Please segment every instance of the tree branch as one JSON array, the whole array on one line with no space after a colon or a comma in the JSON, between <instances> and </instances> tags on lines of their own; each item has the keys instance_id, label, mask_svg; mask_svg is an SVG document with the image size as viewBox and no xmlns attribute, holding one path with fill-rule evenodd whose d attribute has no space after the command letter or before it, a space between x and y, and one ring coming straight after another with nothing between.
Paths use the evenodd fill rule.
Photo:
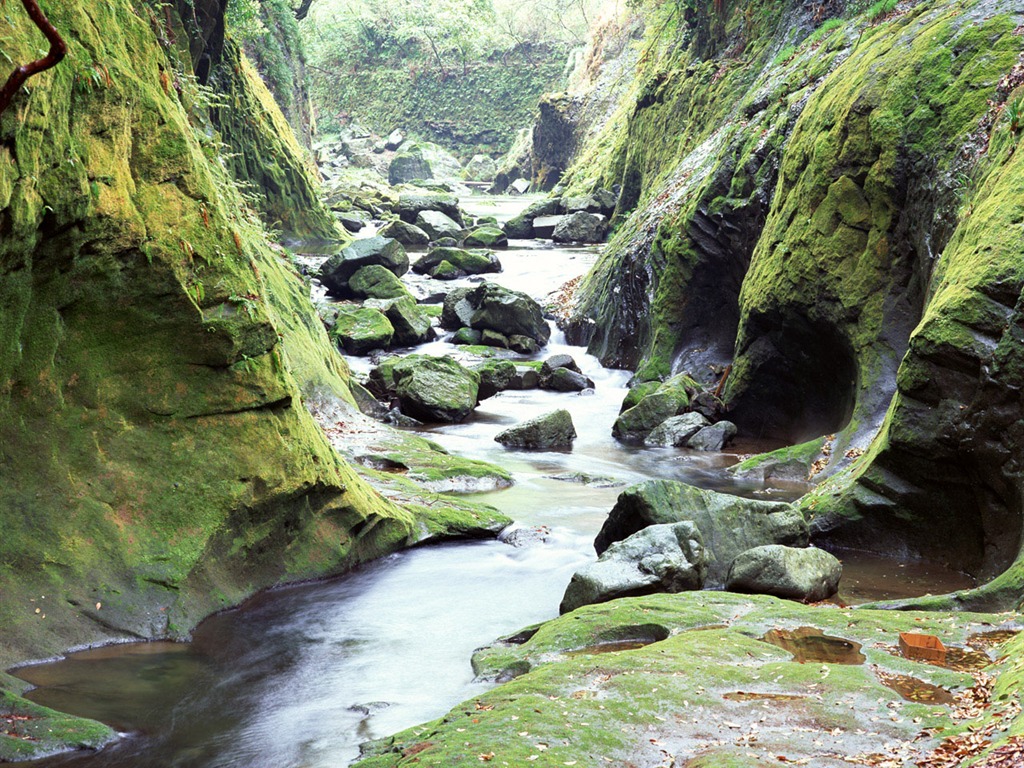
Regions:
<instances>
[{"instance_id":1,"label":"tree branch","mask_svg":"<svg viewBox=\"0 0 1024 768\"><path fill-rule=\"evenodd\" d=\"M67 52L67 45L57 30L49 21L39 6L37 0L22 0L23 5L30 18L43 33L50 43L50 49L45 57L17 67L11 74L0 92L0 115L6 110L14 96L29 78L55 66L64 58Z\"/></svg>"}]
</instances>

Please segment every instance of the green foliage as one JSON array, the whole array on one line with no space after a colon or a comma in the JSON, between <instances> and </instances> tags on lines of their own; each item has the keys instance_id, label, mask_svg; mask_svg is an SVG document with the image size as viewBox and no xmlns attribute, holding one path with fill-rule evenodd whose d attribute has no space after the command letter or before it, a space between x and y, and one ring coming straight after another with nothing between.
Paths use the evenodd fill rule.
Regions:
<instances>
[{"instance_id":1,"label":"green foliage","mask_svg":"<svg viewBox=\"0 0 1024 768\"><path fill-rule=\"evenodd\" d=\"M1016 134L1024 127L1024 96L1021 96L1008 103L1005 108L1006 113L1009 124L1009 129L1011 133Z\"/></svg>"}]
</instances>

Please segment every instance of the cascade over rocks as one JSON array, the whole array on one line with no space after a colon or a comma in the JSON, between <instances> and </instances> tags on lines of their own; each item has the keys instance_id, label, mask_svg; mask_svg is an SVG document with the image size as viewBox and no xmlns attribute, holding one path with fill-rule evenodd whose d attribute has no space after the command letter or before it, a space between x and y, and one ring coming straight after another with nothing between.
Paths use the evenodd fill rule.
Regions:
<instances>
[{"instance_id":1,"label":"cascade over rocks","mask_svg":"<svg viewBox=\"0 0 1024 768\"><path fill-rule=\"evenodd\" d=\"M723 587L729 566L738 554L751 548L767 544L782 544L805 548L809 541L807 524L799 509L789 503L752 500L701 489L674 481L654 480L630 487L622 492L595 540L595 548L599 556L615 542L626 538L650 525L692 521L702 533L708 554L707 587Z\"/></svg>"},{"instance_id":2,"label":"cascade over rocks","mask_svg":"<svg viewBox=\"0 0 1024 768\"><path fill-rule=\"evenodd\" d=\"M702 588L707 574L708 558L700 532L693 522L684 521L649 526L628 537L609 546L595 562L583 567L574 574L564 594L560 607L560 613L566 613L585 605L603 602L617 598L664 592L674 593Z\"/></svg>"}]
</instances>

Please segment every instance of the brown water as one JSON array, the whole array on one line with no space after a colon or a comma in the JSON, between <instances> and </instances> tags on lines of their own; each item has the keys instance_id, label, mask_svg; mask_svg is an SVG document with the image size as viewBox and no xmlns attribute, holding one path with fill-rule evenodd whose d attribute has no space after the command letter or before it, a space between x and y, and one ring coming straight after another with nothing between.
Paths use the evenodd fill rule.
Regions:
<instances>
[{"instance_id":1,"label":"brown water","mask_svg":"<svg viewBox=\"0 0 1024 768\"><path fill-rule=\"evenodd\" d=\"M861 644L847 639L824 634L821 630L813 627L801 627L795 630L773 629L766 633L760 640L781 648L792 654L797 663L823 663L853 665L863 664L867 658L860 652Z\"/></svg>"}]
</instances>

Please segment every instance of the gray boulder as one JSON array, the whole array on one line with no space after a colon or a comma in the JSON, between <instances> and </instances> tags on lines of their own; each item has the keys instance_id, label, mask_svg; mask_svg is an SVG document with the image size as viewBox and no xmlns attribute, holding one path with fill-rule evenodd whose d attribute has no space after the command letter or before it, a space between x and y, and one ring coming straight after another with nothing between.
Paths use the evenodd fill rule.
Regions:
<instances>
[{"instance_id":1,"label":"gray boulder","mask_svg":"<svg viewBox=\"0 0 1024 768\"><path fill-rule=\"evenodd\" d=\"M797 548L779 545L764 545L742 552L733 560L727 575L725 586L730 591L773 595L778 597L807 602L821 601L836 593L842 574L842 563L828 552L814 548Z\"/></svg>"},{"instance_id":2,"label":"gray boulder","mask_svg":"<svg viewBox=\"0 0 1024 768\"><path fill-rule=\"evenodd\" d=\"M672 389L660 389L644 397L634 406L622 412L613 424L612 433L615 438L628 443L640 443L657 427L668 419L681 413L689 402L685 392L681 387Z\"/></svg>"},{"instance_id":3,"label":"gray boulder","mask_svg":"<svg viewBox=\"0 0 1024 768\"><path fill-rule=\"evenodd\" d=\"M457 330L452 336L450 342L455 345L479 345L481 342L482 332L466 327Z\"/></svg>"},{"instance_id":4,"label":"gray boulder","mask_svg":"<svg viewBox=\"0 0 1024 768\"><path fill-rule=\"evenodd\" d=\"M708 451L720 451L737 432L737 426L731 422L724 420L698 430L687 442L687 446L693 450Z\"/></svg>"},{"instance_id":5,"label":"gray boulder","mask_svg":"<svg viewBox=\"0 0 1024 768\"><path fill-rule=\"evenodd\" d=\"M708 586L713 588L723 587L731 561L742 551L768 544L784 544L789 546L806 547L809 539L808 526L799 509L790 503L753 500L702 489L670 480L653 480L627 488L622 492L595 540L595 548L599 555L615 542L626 538L648 526L690 520L694 522L703 534L709 560Z\"/></svg>"},{"instance_id":6,"label":"gray boulder","mask_svg":"<svg viewBox=\"0 0 1024 768\"><path fill-rule=\"evenodd\" d=\"M477 404L479 378L476 373L465 368L449 358L416 356L396 364L392 369L396 395L402 413L425 422L459 422L465 419Z\"/></svg>"},{"instance_id":7,"label":"gray boulder","mask_svg":"<svg viewBox=\"0 0 1024 768\"><path fill-rule=\"evenodd\" d=\"M462 173L463 178L469 181L489 182L493 181L497 173L497 164L491 157L481 154L477 154L470 159L465 166Z\"/></svg>"},{"instance_id":8,"label":"gray boulder","mask_svg":"<svg viewBox=\"0 0 1024 768\"><path fill-rule=\"evenodd\" d=\"M699 589L704 585L708 566L707 555L699 529L692 522L684 521L671 524L653 525L609 547L596 562L585 566L574 574L566 590L560 608L563 614L584 605L608 601L615 598L663 592L671 593Z\"/></svg>"},{"instance_id":9,"label":"gray boulder","mask_svg":"<svg viewBox=\"0 0 1024 768\"><path fill-rule=\"evenodd\" d=\"M400 218L407 223L415 223L418 215L424 211L439 211L460 225L463 223L462 213L458 205L458 200L454 195L442 193L414 192L401 193L398 200L397 211Z\"/></svg>"},{"instance_id":10,"label":"gray boulder","mask_svg":"<svg viewBox=\"0 0 1024 768\"><path fill-rule=\"evenodd\" d=\"M499 433L494 439L503 446L534 449L557 449L570 448L576 434L569 412L563 409L559 410L530 419Z\"/></svg>"},{"instance_id":11,"label":"gray boulder","mask_svg":"<svg viewBox=\"0 0 1024 768\"><path fill-rule=\"evenodd\" d=\"M540 238L552 238L555 229L566 216L562 215L542 215L533 219L532 224L533 237Z\"/></svg>"},{"instance_id":12,"label":"gray boulder","mask_svg":"<svg viewBox=\"0 0 1024 768\"><path fill-rule=\"evenodd\" d=\"M384 145L386 150L391 151L397 150L405 140L404 136L401 131L396 129L388 137Z\"/></svg>"},{"instance_id":13,"label":"gray boulder","mask_svg":"<svg viewBox=\"0 0 1024 768\"><path fill-rule=\"evenodd\" d=\"M644 440L644 444L650 446L681 447L686 446L690 438L704 428L710 425L709 421L704 415L694 412L688 412L681 415L670 417L656 427Z\"/></svg>"},{"instance_id":14,"label":"gray boulder","mask_svg":"<svg viewBox=\"0 0 1024 768\"><path fill-rule=\"evenodd\" d=\"M348 281L358 270L371 265L383 266L400 278L409 268L409 259L403 246L395 239L376 236L375 237L357 240L337 254L326 260L319 270L318 276L327 291L333 295L345 298L351 297Z\"/></svg>"},{"instance_id":15,"label":"gray boulder","mask_svg":"<svg viewBox=\"0 0 1024 768\"><path fill-rule=\"evenodd\" d=\"M604 240L605 220L602 215L579 211L563 217L554 227L551 236L552 240L559 243L598 243Z\"/></svg>"},{"instance_id":16,"label":"gray boulder","mask_svg":"<svg viewBox=\"0 0 1024 768\"><path fill-rule=\"evenodd\" d=\"M392 185L400 184L422 179L428 179L432 177L432 170L419 145L412 144L401 147L393 158L388 168L388 182Z\"/></svg>"},{"instance_id":17,"label":"gray boulder","mask_svg":"<svg viewBox=\"0 0 1024 768\"><path fill-rule=\"evenodd\" d=\"M366 221L365 214L361 212L350 212L340 212L335 214L336 219L343 225L348 232L353 233L357 233L364 228Z\"/></svg>"},{"instance_id":18,"label":"gray boulder","mask_svg":"<svg viewBox=\"0 0 1024 768\"><path fill-rule=\"evenodd\" d=\"M440 211L424 210L417 214L415 225L426 233L432 241L444 237L452 237L457 239L461 236L462 228L456 221Z\"/></svg>"},{"instance_id":19,"label":"gray boulder","mask_svg":"<svg viewBox=\"0 0 1024 768\"><path fill-rule=\"evenodd\" d=\"M552 372L545 380L542 376L540 387L544 389L561 392L581 392L585 390L595 388L595 383L590 379L582 374L567 368L559 368Z\"/></svg>"},{"instance_id":20,"label":"gray boulder","mask_svg":"<svg viewBox=\"0 0 1024 768\"><path fill-rule=\"evenodd\" d=\"M470 328L475 308L469 297L473 292L474 288L460 287L452 290L445 296L440 323L442 328L455 331L464 328Z\"/></svg>"},{"instance_id":21,"label":"gray boulder","mask_svg":"<svg viewBox=\"0 0 1024 768\"><path fill-rule=\"evenodd\" d=\"M506 335L523 335L535 340L541 345L546 344L550 336L550 329L544 318L540 305L528 295L508 289L493 283L484 283L466 296L475 309L472 315L470 326L481 330L490 329Z\"/></svg>"},{"instance_id":22,"label":"gray boulder","mask_svg":"<svg viewBox=\"0 0 1024 768\"><path fill-rule=\"evenodd\" d=\"M379 234L384 237L390 237L405 245L426 245L430 240L429 235L421 229L413 224L408 223L398 219L390 222L379 230Z\"/></svg>"}]
</instances>

